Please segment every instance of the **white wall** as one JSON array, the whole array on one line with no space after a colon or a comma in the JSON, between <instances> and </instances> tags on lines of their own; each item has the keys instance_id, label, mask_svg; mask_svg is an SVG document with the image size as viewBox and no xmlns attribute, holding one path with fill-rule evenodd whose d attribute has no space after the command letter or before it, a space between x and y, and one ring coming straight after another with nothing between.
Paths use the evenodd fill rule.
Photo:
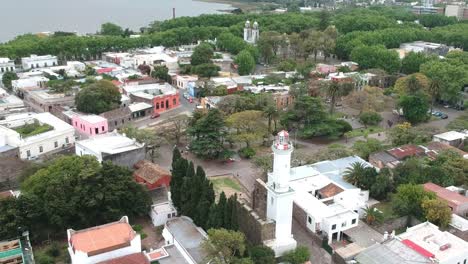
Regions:
<instances>
[{"instance_id":1,"label":"white wall","mask_svg":"<svg viewBox=\"0 0 468 264\"><path fill-rule=\"evenodd\" d=\"M183 246L179 243L167 229L168 228L164 228L162 234L165 240L166 244L166 245L170 245L174 244L179 251L183 256L186 261L190 264L197 264L190 256Z\"/></svg>"},{"instance_id":2,"label":"white wall","mask_svg":"<svg viewBox=\"0 0 468 264\"><path fill-rule=\"evenodd\" d=\"M160 226L165 225L166 222L170 219L176 216L176 211L164 212L157 214L153 208L151 208L150 215L152 222L154 226Z\"/></svg>"},{"instance_id":3,"label":"white wall","mask_svg":"<svg viewBox=\"0 0 468 264\"><path fill-rule=\"evenodd\" d=\"M27 159L27 151L30 150L30 156L38 156L53 151L61 149L63 145L67 145L66 138L68 138L68 144L74 144L75 140L74 135L74 129L66 132L40 140L36 141L32 140L34 136L30 137L31 138L26 138L25 144L19 145L20 157L22 159ZM40 152L40 145L43 149L43 153ZM55 142L57 142L57 147L55 147Z\"/></svg>"},{"instance_id":4,"label":"white wall","mask_svg":"<svg viewBox=\"0 0 468 264\"><path fill-rule=\"evenodd\" d=\"M23 58L22 61L22 66L24 70L27 70L33 68L39 68L46 67L57 66L58 65L57 58L55 57L47 58L35 57L37 58L31 57L33 58L29 57L27 58Z\"/></svg>"},{"instance_id":5,"label":"white wall","mask_svg":"<svg viewBox=\"0 0 468 264\"><path fill-rule=\"evenodd\" d=\"M100 162L102 162L102 153L98 153L94 152L91 150L82 145L78 142L76 142L75 147L75 154L79 156L88 155L94 156Z\"/></svg>"},{"instance_id":6,"label":"white wall","mask_svg":"<svg viewBox=\"0 0 468 264\"><path fill-rule=\"evenodd\" d=\"M128 247L122 248L94 256L88 257L87 253L81 252L79 251L73 252L73 250L70 246L68 249L70 256L71 256L72 264L93 264L104 261L124 256L132 254L141 252L141 238L139 234L136 235Z\"/></svg>"}]
</instances>

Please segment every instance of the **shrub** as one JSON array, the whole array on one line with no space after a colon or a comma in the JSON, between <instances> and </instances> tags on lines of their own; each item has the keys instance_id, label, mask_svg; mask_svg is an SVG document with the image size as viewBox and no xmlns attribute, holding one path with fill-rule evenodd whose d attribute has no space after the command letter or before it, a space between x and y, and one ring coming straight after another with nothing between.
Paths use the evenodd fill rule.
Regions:
<instances>
[{"instance_id":1,"label":"shrub","mask_svg":"<svg viewBox=\"0 0 468 264\"><path fill-rule=\"evenodd\" d=\"M60 245L58 243L54 242L46 249L46 254L49 256L56 258L56 257L60 256Z\"/></svg>"},{"instance_id":2,"label":"shrub","mask_svg":"<svg viewBox=\"0 0 468 264\"><path fill-rule=\"evenodd\" d=\"M370 111L368 112L363 112L359 117L360 122L366 126L371 125L378 125L382 120L382 119L381 115L376 112Z\"/></svg>"},{"instance_id":3,"label":"shrub","mask_svg":"<svg viewBox=\"0 0 468 264\"><path fill-rule=\"evenodd\" d=\"M250 147L246 147L244 148L243 148L239 150L239 154L241 157L249 159L255 156L256 155L256 151L252 148Z\"/></svg>"}]
</instances>

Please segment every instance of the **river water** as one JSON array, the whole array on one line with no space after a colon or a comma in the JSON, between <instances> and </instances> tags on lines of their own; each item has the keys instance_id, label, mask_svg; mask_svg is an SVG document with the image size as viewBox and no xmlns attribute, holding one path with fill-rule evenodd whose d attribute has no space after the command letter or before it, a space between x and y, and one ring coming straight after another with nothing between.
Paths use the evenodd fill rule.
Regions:
<instances>
[{"instance_id":1,"label":"river water","mask_svg":"<svg viewBox=\"0 0 468 264\"><path fill-rule=\"evenodd\" d=\"M201 2L190 0L2 0L0 4L0 42L4 42L12 39L16 36L27 33L34 33L48 31L76 31L80 33L93 33L99 30L100 25L107 22L115 23L125 28L129 28L137 31L141 27L146 26L151 22L157 20L164 20L172 17L172 9L176 7L176 16L196 16L202 14L206 14L219 13L219 10L226 10L232 8L228 5L224 4Z\"/></svg>"}]
</instances>

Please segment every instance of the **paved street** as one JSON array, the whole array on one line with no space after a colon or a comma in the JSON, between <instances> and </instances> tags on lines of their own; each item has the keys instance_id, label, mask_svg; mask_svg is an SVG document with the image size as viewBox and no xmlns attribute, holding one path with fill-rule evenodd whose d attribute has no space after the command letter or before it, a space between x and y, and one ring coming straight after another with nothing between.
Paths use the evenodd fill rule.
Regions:
<instances>
[{"instance_id":1,"label":"paved street","mask_svg":"<svg viewBox=\"0 0 468 264\"><path fill-rule=\"evenodd\" d=\"M310 251L311 255L311 263L316 264L333 264L332 260L331 255L327 252L319 245L312 240L306 230L301 226L299 224L295 219L293 219L292 228L292 232L294 237L299 245L307 247Z\"/></svg>"}]
</instances>

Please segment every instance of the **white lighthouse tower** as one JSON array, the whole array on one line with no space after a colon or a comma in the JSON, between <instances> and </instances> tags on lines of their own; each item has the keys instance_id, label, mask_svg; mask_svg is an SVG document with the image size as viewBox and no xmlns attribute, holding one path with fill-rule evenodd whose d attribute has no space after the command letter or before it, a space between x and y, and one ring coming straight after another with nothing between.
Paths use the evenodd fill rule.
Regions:
<instances>
[{"instance_id":1,"label":"white lighthouse tower","mask_svg":"<svg viewBox=\"0 0 468 264\"><path fill-rule=\"evenodd\" d=\"M274 220L276 225L275 230L275 239L266 241L264 243L275 251L276 257L283 255L285 252L296 249L297 243L291 234L292 222L292 217L294 190L289 187L291 155L293 151L293 146L289 140L289 135L287 131L280 131L277 136L272 146L272 148L274 155L273 170L274 171L268 174L267 191L268 189L267 206L267 218Z\"/></svg>"}]
</instances>

